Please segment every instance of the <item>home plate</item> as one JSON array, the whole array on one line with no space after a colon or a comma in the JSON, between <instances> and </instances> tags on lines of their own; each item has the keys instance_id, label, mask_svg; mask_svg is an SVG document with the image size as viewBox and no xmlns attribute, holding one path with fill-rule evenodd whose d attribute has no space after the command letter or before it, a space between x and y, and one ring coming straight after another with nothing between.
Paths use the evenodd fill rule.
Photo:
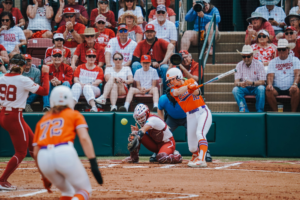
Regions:
<instances>
[{"instance_id":1,"label":"home plate","mask_svg":"<svg viewBox=\"0 0 300 200\"><path fill-rule=\"evenodd\" d=\"M123 166L123 168L149 168L149 166Z\"/></svg>"}]
</instances>

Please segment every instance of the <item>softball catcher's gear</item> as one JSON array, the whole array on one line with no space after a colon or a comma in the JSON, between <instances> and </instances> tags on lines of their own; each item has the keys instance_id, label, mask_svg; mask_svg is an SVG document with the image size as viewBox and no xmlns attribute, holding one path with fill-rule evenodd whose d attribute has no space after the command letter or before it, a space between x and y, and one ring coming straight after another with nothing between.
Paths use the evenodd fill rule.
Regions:
<instances>
[{"instance_id":1,"label":"softball catcher's gear","mask_svg":"<svg viewBox=\"0 0 300 200\"><path fill-rule=\"evenodd\" d=\"M48 193L52 193L51 188L52 184L47 178L43 177L41 179L43 182L45 189L47 189Z\"/></svg>"},{"instance_id":2,"label":"softball catcher's gear","mask_svg":"<svg viewBox=\"0 0 300 200\"><path fill-rule=\"evenodd\" d=\"M54 87L50 95L50 106L51 108L55 106L67 106L72 109L73 109L74 105L73 95L72 94L71 89L66 86L61 85L61 86Z\"/></svg>"},{"instance_id":3,"label":"softball catcher's gear","mask_svg":"<svg viewBox=\"0 0 300 200\"><path fill-rule=\"evenodd\" d=\"M96 158L92 158L94 159L89 159L91 167L91 170L95 178L100 185L104 184L103 183L103 180L99 169L98 166Z\"/></svg>"},{"instance_id":4,"label":"softball catcher's gear","mask_svg":"<svg viewBox=\"0 0 300 200\"><path fill-rule=\"evenodd\" d=\"M127 147L130 152L131 152L137 149L139 145L139 138L137 134L133 133L132 132L129 136L128 140L129 142Z\"/></svg>"},{"instance_id":5,"label":"softball catcher's gear","mask_svg":"<svg viewBox=\"0 0 300 200\"><path fill-rule=\"evenodd\" d=\"M150 114L150 111L147 105L141 104L139 104L135 107L133 116L136 122L142 127L143 127L147 120Z\"/></svg>"}]
</instances>

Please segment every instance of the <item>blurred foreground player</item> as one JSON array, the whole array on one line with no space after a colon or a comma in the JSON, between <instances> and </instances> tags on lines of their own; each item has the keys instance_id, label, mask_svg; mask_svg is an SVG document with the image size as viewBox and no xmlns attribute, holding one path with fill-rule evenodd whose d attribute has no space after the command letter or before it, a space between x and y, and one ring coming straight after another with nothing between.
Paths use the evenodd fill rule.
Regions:
<instances>
[{"instance_id":1,"label":"blurred foreground player","mask_svg":"<svg viewBox=\"0 0 300 200\"><path fill-rule=\"evenodd\" d=\"M103 182L101 174L99 170L92 142L87 130L88 126L83 116L79 112L72 109L74 103L71 90L65 86L57 86L52 90L50 97L50 103L51 109L42 118L37 124L33 143L34 149L34 156L43 180L45 188L51 193L51 182L63 193L59 200L88 200L92 190L90 181L88 175L79 158L73 144L75 138L77 134L85 154L89 159L91 166L91 170L98 183L102 184Z\"/></svg>"},{"instance_id":2,"label":"blurred foreground player","mask_svg":"<svg viewBox=\"0 0 300 200\"><path fill-rule=\"evenodd\" d=\"M29 149L29 153L33 158L33 150L32 143L34 135L32 131L23 118L22 112L26 105L26 101L30 92L35 93L42 96L48 95L49 89L49 67L46 65L43 66L42 73L44 74L43 79L43 86L40 86L32 81L31 79L22 75L23 72L26 65L25 57L20 54L15 54L10 61L9 67L11 68L10 72L6 74L0 78L0 103L2 107L0 114L0 126L6 130L9 134L13 143L15 152L14 156L10 160L7 165L5 170L0 178L0 190L16 190L16 187L11 185L7 180L9 177L16 169L25 157L27 153L27 149Z\"/></svg>"}]
</instances>

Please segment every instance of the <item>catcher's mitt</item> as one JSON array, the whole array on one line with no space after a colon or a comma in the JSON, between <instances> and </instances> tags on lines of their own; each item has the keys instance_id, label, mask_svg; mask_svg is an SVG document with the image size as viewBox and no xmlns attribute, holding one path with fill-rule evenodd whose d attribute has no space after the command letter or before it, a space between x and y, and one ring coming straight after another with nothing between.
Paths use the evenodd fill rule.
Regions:
<instances>
[{"instance_id":1,"label":"catcher's mitt","mask_svg":"<svg viewBox=\"0 0 300 200\"><path fill-rule=\"evenodd\" d=\"M128 141L129 141L128 146L129 147L127 147L130 152L134 151L139 145L139 138L137 134L133 133L132 132L129 136Z\"/></svg>"}]
</instances>

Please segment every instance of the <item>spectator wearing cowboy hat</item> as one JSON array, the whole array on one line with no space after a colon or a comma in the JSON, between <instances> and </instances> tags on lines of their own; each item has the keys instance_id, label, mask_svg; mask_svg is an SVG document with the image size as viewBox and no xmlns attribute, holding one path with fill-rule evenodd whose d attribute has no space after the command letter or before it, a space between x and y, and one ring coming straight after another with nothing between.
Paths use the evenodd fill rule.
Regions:
<instances>
[{"instance_id":1,"label":"spectator wearing cowboy hat","mask_svg":"<svg viewBox=\"0 0 300 200\"><path fill-rule=\"evenodd\" d=\"M71 66L75 72L77 60L78 61L78 65L81 65L87 62L86 57L86 53L88 49L95 49L96 53L96 56L95 65L97 65L102 68L104 64L105 60L104 55L105 50L104 49L101 45L96 42L96 38L98 37L99 33L94 31L96 30L93 28L86 28L82 36L84 38L84 42L78 45L72 59Z\"/></svg>"},{"instance_id":2,"label":"spectator wearing cowboy hat","mask_svg":"<svg viewBox=\"0 0 300 200\"><path fill-rule=\"evenodd\" d=\"M68 65L63 63L63 52L59 49L54 49L53 51L52 58L52 62L54 63L49 65L49 81L50 79L49 88L49 93L47 96L43 96L43 112L49 111L50 109L50 102L49 100L51 92L53 88L59 85L63 85L69 87L69 89L72 84L73 75L73 71L72 68ZM40 79L43 80L43 74L44 76L43 72Z\"/></svg>"},{"instance_id":3,"label":"spectator wearing cowboy hat","mask_svg":"<svg viewBox=\"0 0 300 200\"><path fill-rule=\"evenodd\" d=\"M115 29L116 25L115 16L114 12L111 11L108 6L109 1L107 0L98 0L98 8L94 8L91 12L90 21L91 26L94 27L95 27L97 21L94 20L98 17L96 16L102 15L106 18L106 22L105 26L113 30Z\"/></svg>"},{"instance_id":4,"label":"spectator wearing cowboy hat","mask_svg":"<svg viewBox=\"0 0 300 200\"><path fill-rule=\"evenodd\" d=\"M158 5L165 5L167 12L167 19L172 22L175 23L176 18L176 14L172 8L169 8L171 2L169 1L171 0L151 0L152 4L156 9ZM156 10L154 9L150 11L150 13L148 17L148 21L151 22L153 20L157 19Z\"/></svg>"},{"instance_id":5,"label":"spectator wearing cowboy hat","mask_svg":"<svg viewBox=\"0 0 300 200\"><path fill-rule=\"evenodd\" d=\"M133 53L137 45L137 43L128 37L128 27L124 24L120 24L118 27L118 37L114 38L111 39L108 44L105 50L105 59L106 67L110 67L114 66L113 58L112 54L113 55L117 52L121 53L123 56L123 60L122 65L125 66L131 66L132 59L133 55Z\"/></svg>"},{"instance_id":6,"label":"spectator wearing cowboy hat","mask_svg":"<svg viewBox=\"0 0 300 200\"><path fill-rule=\"evenodd\" d=\"M300 39L300 15L299 15L296 13L290 13L285 19L285 23L289 26L290 26L294 27L297 32L297 35ZM277 40L285 38L285 35L282 33L280 33L276 35L276 38Z\"/></svg>"},{"instance_id":7,"label":"spectator wearing cowboy hat","mask_svg":"<svg viewBox=\"0 0 300 200\"><path fill-rule=\"evenodd\" d=\"M159 77L156 71L156 70L151 67L151 56L147 55L142 55L141 58L142 69L137 70L134 76L134 81L135 79L137 88L133 87L130 87L129 91L126 98L124 106L119 107L119 111L124 112L128 112L129 107L133 97L136 94L143 94L141 95L148 94L152 94L153 96L153 107L152 111L157 113L158 102L159 98L159 94L157 86L157 82L159 79Z\"/></svg>"},{"instance_id":8,"label":"spectator wearing cowboy hat","mask_svg":"<svg viewBox=\"0 0 300 200\"><path fill-rule=\"evenodd\" d=\"M95 26L97 30L98 33L99 31L99 35L96 39L96 42L102 46L104 48L106 48L107 44L108 44L109 40L115 37L115 33L112 29L106 28L105 27L106 21L106 17L103 15L101 14L97 16L95 20Z\"/></svg>"},{"instance_id":9,"label":"spectator wearing cowboy hat","mask_svg":"<svg viewBox=\"0 0 300 200\"><path fill-rule=\"evenodd\" d=\"M33 64L32 63L32 59L31 55L27 54L24 55L26 61L26 65L22 74L24 76L29 77L32 81L33 79L34 83L41 85L40 84L40 79L41 73L39 69ZM25 108L25 112L33 112L32 107L31 109L31 104L35 101L38 96L36 93L29 93L29 98L28 96Z\"/></svg>"},{"instance_id":10,"label":"spectator wearing cowboy hat","mask_svg":"<svg viewBox=\"0 0 300 200\"><path fill-rule=\"evenodd\" d=\"M128 37L138 43L139 42L141 41L143 36L143 32L140 26L137 25L137 18L133 13L132 11L128 10L121 16L121 21L119 22L126 24L126 25L128 29L128 33L129 31Z\"/></svg>"},{"instance_id":11,"label":"spectator wearing cowboy hat","mask_svg":"<svg viewBox=\"0 0 300 200\"><path fill-rule=\"evenodd\" d=\"M158 5L156 9L156 11L157 19L151 21L149 24L153 24L155 28L156 33L156 37L159 38L163 39L171 43L175 46L176 46L177 38L177 32L175 24L167 20L167 16L166 7L163 5Z\"/></svg>"},{"instance_id":12,"label":"spectator wearing cowboy hat","mask_svg":"<svg viewBox=\"0 0 300 200\"><path fill-rule=\"evenodd\" d=\"M242 55L242 61L238 63L236 67L237 73L235 73L235 77L234 86L235 86L232 91L233 94L238 106L239 106L242 101L246 108L240 108L240 112L249 112L244 96L247 95L256 95L256 112L263 112L265 103L265 86L266 75L263 64L260 61L253 59L253 50L250 45L244 45L242 51L243 52L237 52Z\"/></svg>"},{"instance_id":13,"label":"spectator wearing cowboy hat","mask_svg":"<svg viewBox=\"0 0 300 200\"><path fill-rule=\"evenodd\" d=\"M63 46L63 45L65 42L64 37L62 33L55 33L53 39L53 44L55 44L51 47L48 47L45 54L45 58L44 61L47 65L52 64L52 60L51 58L53 51L53 49L59 49L63 52L64 56L64 60L63 61L64 63L70 65L71 63L71 52L69 48Z\"/></svg>"},{"instance_id":14,"label":"spectator wearing cowboy hat","mask_svg":"<svg viewBox=\"0 0 300 200\"><path fill-rule=\"evenodd\" d=\"M34 5L28 5L26 13L28 17L29 21L29 23L27 29L23 31L27 40L31 38L53 38L53 35L51 31L51 21L54 14L53 9L51 6L49 6L48 0L33 0Z\"/></svg>"},{"instance_id":15,"label":"spectator wearing cowboy hat","mask_svg":"<svg viewBox=\"0 0 300 200\"><path fill-rule=\"evenodd\" d=\"M64 46L68 47L71 51L71 55L73 55L75 51L77 46L84 41L82 37L79 35L84 33L85 27L84 25L76 22L75 20L80 14L75 11L74 8L68 7L64 9L63 16L66 23L65 25L59 27L57 31L57 33L62 33L64 36L65 41Z\"/></svg>"},{"instance_id":16,"label":"spectator wearing cowboy hat","mask_svg":"<svg viewBox=\"0 0 300 200\"><path fill-rule=\"evenodd\" d=\"M257 12L253 12L249 18L248 17L247 22L251 23L248 26L246 31L245 42L246 45L250 45L256 43L257 39L257 32L263 29L267 30L269 33L269 39L274 43L276 43L275 33L273 28L271 24L268 22L266 18L264 18L262 14Z\"/></svg>"},{"instance_id":17,"label":"spectator wearing cowboy hat","mask_svg":"<svg viewBox=\"0 0 300 200\"><path fill-rule=\"evenodd\" d=\"M277 103L276 100L276 96L281 95L287 95L291 96L291 108L292 112L296 112L299 102L299 87L298 89L300 67L300 63L299 59L289 54L289 50L295 47L295 43L290 43L285 39L279 39L277 48L279 56L274 59L269 63L267 79L266 96L268 102L273 111L278 111Z\"/></svg>"},{"instance_id":18,"label":"spectator wearing cowboy hat","mask_svg":"<svg viewBox=\"0 0 300 200\"><path fill-rule=\"evenodd\" d=\"M286 15L284 11L281 7L275 6L281 1L279 0L260 0L261 5L264 5L260 7L259 7L254 11L260 13L261 13L264 18L269 20L267 21L270 23L271 23L276 35L281 32L283 32L283 29L285 25L284 19L286 18Z\"/></svg>"},{"instance_id":19,"label":"spectator wearing cowboy hat","mask_svg":"<svg viewBox=\"0 0 300 200\"><path fill-rule=\"evenodd\" d=\"M210 0L203 0L205 7L204 5L203 11L198 12L194 11L193 7L196 3L196 1L194 0L193 5L193 6L188 12L185 17L186 22L194 22L194 28L193 30L185 31L185 32L181 40L181 50L188 50L191 44L194 46L198 46L199 29L200 31L206 30L205 31L207 32L208 27L209 29L209 24L214 13L216 16L216 30L215 39L218 41L220 38L220 36L218 28L218 24L220 23L221 19L219 11L215 6L210 3ZM208 42L212 41L213 28L211 28L211 30L209 34ZM213 45L211 49L210 49L209 55L213 55ZM200 20L200 30L199 28L199 19Z\"/></svg>"},{"instance_id":20,"label":"spectator wearing cowboy hat","mask_svg":"<svg viewBox=\"0 0 300 200\"><path fill-rule=\"evenodd\" d=\"M0 57L2 60L3 61L6 63L9 63L9 59L8 54L5 48L1 43L0 45Z\"/></svg>"},{"instance_id":21,"label":"spectator wearing cowboy hat","mask_svg":"<svg viewBox=\"0 0 300 200\"><path fill-rule=\"evenodd\" d=\"M66 6L65 4L65 0L59 0L60 6L55 17L55 22L58 23L59 23L59 27L66 25L66 21L67 22L63 17L66 8L72 8L78 14L76 17L75 21L78 23L85 24L83 25L88 25L89 16L88 15L87 11L84 6L80 5L79 6L77 2L76 4L76 0L67 0L68 4Z\"/></svg>"}]
</instances>

